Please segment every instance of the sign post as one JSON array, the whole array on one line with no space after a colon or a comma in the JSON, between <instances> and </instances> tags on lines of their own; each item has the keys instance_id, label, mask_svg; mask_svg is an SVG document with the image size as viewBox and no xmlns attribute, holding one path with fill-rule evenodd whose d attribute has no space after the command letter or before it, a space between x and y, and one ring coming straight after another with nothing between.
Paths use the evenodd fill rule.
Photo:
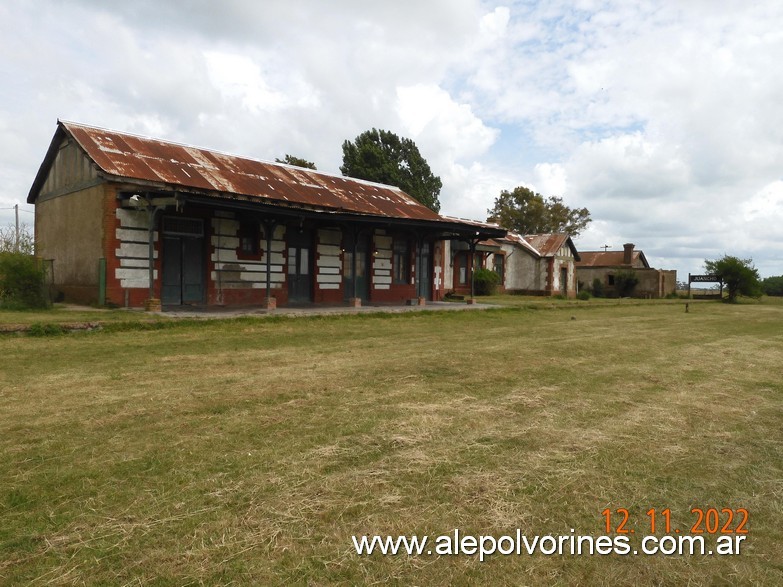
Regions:
<instances>
[{"instance_id":1,"label":"sign post","mask_svg":"<svg viewBox=\"0 0 783 587\"><path fill-rule=\"evenodd\" d=\"M717 274L713 274L693 275L689 273L688 290L688 297L691 298L691 283L709 283L720 282L720 296L722 299L723 288L723 284L722 277Z\"/></svg>"}]
</instances>

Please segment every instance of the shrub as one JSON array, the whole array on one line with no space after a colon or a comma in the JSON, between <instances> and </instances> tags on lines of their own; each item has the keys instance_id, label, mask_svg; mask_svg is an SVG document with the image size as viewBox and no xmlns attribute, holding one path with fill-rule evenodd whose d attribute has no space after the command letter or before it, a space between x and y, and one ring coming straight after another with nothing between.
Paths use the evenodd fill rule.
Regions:
<instances>
[{"instance_id":1,"label":"shrub","mask_svg":"<svg viewBox=\"0 0 783 587\"><path fill-rule=\"evenodd\" d=\"M600 278L596 277L592 283L592 295L595 297L604 297L605 292L604 289L604 284Z\"/></svg>"},{"instance_id":2,"label":"shrub","mask_svg":"<svg viewBox=\"0 0 783 587\"><path fill-rule=\"evenodd\" d=\"M629 269L627 270L620 270L615 273L615 286L618 297L630 297L639 281L638 277L633 269Z\"/></svg>"},{"instance_id":3,"label":"shrub","mask_svg":"<svg viewBox=\"0 0 783 587\"><path fill-rule=\"evenodd\" d=\"M577 299L584 301L591 299L591 295L589 291L585 290L581 290L577 295Z\"/></svg>"},{"instance_id":4,"label":"shrub","mask_svg":"<svg viewBox=\"0 0 783 587\"><path fill-rule=\"evenodd\" d=\"M30 336L38 337L51 336L57 336L65 334L67 333L60 325L44 323L34 323L29 327L28 334Z\"/></svg>"},{"instance_id":5,"label":"shrub","mask_svg":"<svg viewBox=\"0 0 783 587\"><path fill-rule=\"evenodd\" d=\"M21 253L3 252L0 255L0 307L20 309L25 308L44 308L49 306L48 298L45 293L45 272L43 267L35 257Z\"/></svg>"},{"instance_id":6,"label":"shrub","mask_svg":"<svg viewBox=\"0 0 783 587\"><path fill-rule=\"evenodd\" d=\"M473 276L474 282L474 290L476 295L493 295L500 282L500 276L494 271L487 269L476 269Z\"/></svg>"}]
</instances>

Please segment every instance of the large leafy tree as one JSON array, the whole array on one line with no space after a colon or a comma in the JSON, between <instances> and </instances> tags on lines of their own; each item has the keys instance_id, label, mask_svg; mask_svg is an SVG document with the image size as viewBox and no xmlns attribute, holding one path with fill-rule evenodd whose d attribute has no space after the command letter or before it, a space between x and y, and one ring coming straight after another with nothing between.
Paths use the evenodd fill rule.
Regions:
<instances>
[{"instance_id":1,"label":"large leafy tree","mask_svg":"<svg viewBox=\"0 0 783 587\"><path fill-rule=\"evenodd\" d=\"M765 294L769 296L783 296L783 276L771 276L762 280L761 285Z\"/></svg>"},{"instance_id":2,"label":"large leafy tree","mask_svg":"<svg viewBox=\"0 0 783 587\"><path fill-rule=\"evenodd\" d=\"M734 303L740 295L751 297L760 297L762 290L758 271L753 265L752 259L741 259L733 256L726 255L714 261L705 260L705 269L709 273L718 275L726 286L728 291L727 302Z\"/></svg>"},{"instance_id":3,"label":"large leafy tree","mask_svg":"<svg viewBox=\"0 0 783 587\"><path fill-rule=\"evenodd\" d=\"M283 160L276 158L275 160L276 162L309 169L316 170L316 167L314 163L302 158L286 154Z\"/></svg>"},{"instance_id":4,"label":"large leafy tree","mask_svg":"<svg viewBox=\"0 0 783 587\"><path fill-rule=\"evenodd\" d=\"M578 236L591 221L589 210L585 208L571 208L564 204L562 198L553 196L546 198L526 187L515 187L512 191L503 190L499 197L495 199L494 207L488 210L488 221L497 223L503 227L523 234L566 233L573 237Z\"/></svg>"},{"instance_id":5,"label":"large leafy tree","mask_svg":"<svg viewBox=\"0 0 783 587\"><path fill-rule=\"evenodd\" d=\"M433 174L427 162L420 153L416 145L411 139L399 137L390 131L373 129L358 135L353 142L346 140L343 144L343 164L340 168L343 175L395 186L436 212L440 210L439 194L442 187L441 178Z\"/></svg>"}]
</instances>

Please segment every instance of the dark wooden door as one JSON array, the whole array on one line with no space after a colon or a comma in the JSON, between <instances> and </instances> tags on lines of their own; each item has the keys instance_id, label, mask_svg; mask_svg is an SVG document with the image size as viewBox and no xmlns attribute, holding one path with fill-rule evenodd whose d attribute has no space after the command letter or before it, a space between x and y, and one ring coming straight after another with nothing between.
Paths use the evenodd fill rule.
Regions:
<instances>
[{"instance_id":1,"label":"dark wooden door","mask_svg":"<svg viewBox=\"0 0 783 587\"><path fill-rule=\"evenodd\" d=\"M304 303L312 301L312 281L311 258L312 236L309 231L292 231L288 237L288 274L288 298L291 303Z\"/></svg>"},{"instance_id":2,"label":"dark wooden door","mask_svg":"<svg viewBox=\"0 0 783 587\"><path fill-rule=\"evenodd\" d=\"M417 260L416 274L418 283L417 286L417 293L419 297L423 297L427 300L431 300L432 296L432 283L433 279L432 272L432 262L431 247L430 243L426 242L422 244Z\"/></svg>"},{"instance_id":3,"label":"dark wooden door","mask_svg":"<svg viewBox=\"0 0 783 587\"><path fill-rule=\"evenodd\" d=\"M344 296L346 300L357 297L364 301L369 300L370 282L370 240L367 234L357 236L355 263L354 259L353 237L348 237L345 242L343 258L343 272Z\"/></svg>"},{"instance_id":4,"label":"dark wooden door","mask_svg":"<svg viewBox=\"0 0 783 587\"><path fill-rule=\"evenodd\" d=\"M162 221L162 275L161 302L166 305L174 305L203 303L205 296L205 274L206 270L204 248L204 235L203 220L178 216L163 216Z\"/></svg>"},{"instance_id":5,"label":"dark wooden door","mask_svg":"<svg viewBox=\"0 0 783 587\"><path fill-rule=\"evenodd\" d=\"M166 235L163 239L162 278L162 303L166 305L177 305L199 303L204 303L204 265L203 238L178 235Z\"/></svg>"}]
</instances>

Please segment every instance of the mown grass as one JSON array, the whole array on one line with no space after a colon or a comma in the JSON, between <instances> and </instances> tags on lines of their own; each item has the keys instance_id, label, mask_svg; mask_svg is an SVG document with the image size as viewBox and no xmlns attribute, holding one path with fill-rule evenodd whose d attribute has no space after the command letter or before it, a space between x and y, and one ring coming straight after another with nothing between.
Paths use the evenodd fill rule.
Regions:
<instances>
[{"instance_id":1,"label":"mown grass","mask_svg":"<svg viewBox=\"0 0 783 587\"><path fill-rule=\"evenodd\" d=\"M46 338L0 337L0 584L373 584L770 584L783 584L783 305L693 304L688 314L677 304L593 306L586 311L515 308L475 312L232 320L182 324L155 331L127 328ZM603 534L603 509L629 508L636 531L643 532L646 510L671 508L673 522L686 531L693 522L691 507L748 508L750 533L740 556L494 556L482 563L474 556L356 556L350 540L353 534L493 534Z\"/></svg>"},{"instance_id":2,"label":"mown grass","mask_svg":"<svg viewBox=\"0 0 783 587\"><path fill-rule=\"evenodd\" d=\"M5 327L19 325L85 323L99 322L103 323L164 321L168 319L165 314L151 313L133 310L96 308L59 304L54 304L51 309L39 310L10 310L0 308L0 332Z\"/></svg>"}]
</instances>

